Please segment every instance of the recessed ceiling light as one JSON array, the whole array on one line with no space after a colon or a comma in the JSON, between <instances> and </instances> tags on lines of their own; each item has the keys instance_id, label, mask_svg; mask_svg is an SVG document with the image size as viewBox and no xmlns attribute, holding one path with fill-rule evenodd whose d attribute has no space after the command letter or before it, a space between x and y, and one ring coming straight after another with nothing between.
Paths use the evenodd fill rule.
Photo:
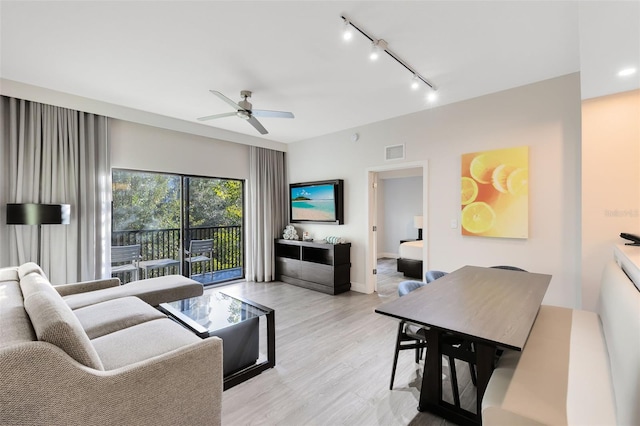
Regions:
<instances>
[{"instance_id":1,"label":"recessed ceiling light","mask_svg":"<svg viewBox=\"0 0 640 426\"><path fill-rule=\"evenodd\" d=\"M618 72L618 76L623 77L629 76L635 74L637 71L637 69L633 67L629 67L629 68L622 69L622 70Z\"/></svg>"},{"instance_id":2,"label":"recessed ceiling light","mask_svg":"<svg viewBox=\"0 0 640 426\"><path fill-rule=\"evenodd\" d=\"M427 100L430 102L434 102L437 98L437 94L434 92L430 92L427 96Z\"/></svg>"}]
</instances>

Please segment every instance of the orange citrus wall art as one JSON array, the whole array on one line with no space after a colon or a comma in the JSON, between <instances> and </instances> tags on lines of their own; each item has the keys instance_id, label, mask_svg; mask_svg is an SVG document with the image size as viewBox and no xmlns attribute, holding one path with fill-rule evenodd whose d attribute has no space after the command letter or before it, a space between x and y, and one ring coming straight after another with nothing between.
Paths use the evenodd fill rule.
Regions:
<instances>
[{"instance_id":1,"label":"orange citrus wall art","mask_svg":"<svg viewBox=\"0 0 640 426\"><path fill-rule=\"evenodd\" d=\"M464 154L462 155L461 182L461 225L462 235L512 238L528 238L528 146Z\"/></svg>"}]
</instances>

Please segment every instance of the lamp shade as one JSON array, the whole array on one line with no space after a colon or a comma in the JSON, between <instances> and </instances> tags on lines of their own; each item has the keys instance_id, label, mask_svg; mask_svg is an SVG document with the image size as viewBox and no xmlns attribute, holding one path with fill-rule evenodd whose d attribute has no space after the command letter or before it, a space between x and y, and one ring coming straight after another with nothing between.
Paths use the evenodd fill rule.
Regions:
<instances>
[{"instance_id":1,"label":"lamp shade","mask_svg":"<svg viewBox=\"0 0 640 426\"><path fill-rule=\"evenodd\" d=\"M423 216L414 216L414 227L420 229L424 228L423 227Z\"/></svg>"},{"instance_id":2,"label":"lamp shade","mask_svg":"<svg viewBox=\"0 0 640 426\"><path fill-rule=\"evenodd\" d=\"M44 204L26 203L24 204L7 204L7 212L6 223L16 225L34 225L57 224L70 224L70 204Z\"/></svg>"}]
</instances>

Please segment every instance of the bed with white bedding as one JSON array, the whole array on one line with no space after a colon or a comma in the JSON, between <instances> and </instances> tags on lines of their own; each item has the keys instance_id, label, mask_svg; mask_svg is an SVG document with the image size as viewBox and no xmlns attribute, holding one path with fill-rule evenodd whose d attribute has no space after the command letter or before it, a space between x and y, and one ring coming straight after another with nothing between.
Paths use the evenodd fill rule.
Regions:
<instances>
[{"instance_id":1,"label":"bed with white bedding","mask_svg":"<svg viewBox=\"0 0 640 426\"><path fill-rule=\"evenodd\" d=\"M419 240L417 241L412 241L401 243L399 249L399 257L397 260L397 272L403 272L404 276L421 279L423 273L422 269L423 249L423 240Z\"/></svg>"}]
</instances>

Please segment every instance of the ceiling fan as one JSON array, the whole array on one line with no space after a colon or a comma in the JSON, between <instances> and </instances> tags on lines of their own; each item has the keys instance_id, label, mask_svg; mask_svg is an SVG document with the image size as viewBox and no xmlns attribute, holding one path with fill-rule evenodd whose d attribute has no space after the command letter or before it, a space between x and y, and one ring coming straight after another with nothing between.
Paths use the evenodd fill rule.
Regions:
<instances>
[{"instance_id":1,"label":"ceiling fan","mask_svg":"<svg viewBox=\"0 0 640 426\"><path fill-rule=\"evenodd\" d=\"M252 109L252 105L248 100L251 96L252 92L247 90L242 90L240 94L243 99L237 103L235 102L218 91L210 90L211 94L212 93L236 109L236 112L232 112L212 115L198 118L199 121L203 121L225 117L236 115L238 117L248 121L251 125L263 135L269 133L255 117L289 118L294 118L293 113L289 112L265 110Z\"/></svg>"}]
</instances>

